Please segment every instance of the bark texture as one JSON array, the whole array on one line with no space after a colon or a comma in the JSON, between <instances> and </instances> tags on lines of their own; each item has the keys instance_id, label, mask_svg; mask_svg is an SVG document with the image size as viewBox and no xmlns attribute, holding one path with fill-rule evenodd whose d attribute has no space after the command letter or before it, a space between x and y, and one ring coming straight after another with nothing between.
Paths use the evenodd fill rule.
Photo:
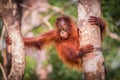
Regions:
<instances>
[{"instance_id":1,"label":"bark texture","mask_svg":"<svg viewBox=\"0 0 120 80\"><path fill-rule=\"evenodd\" d=\"M80 45L83 46L88 44L92 44L94 47L95 48L93 52L89 53L84 55L82 59L83 63L84 76L84 80L105 80L105 76L104 63L104 59L102 55L101 46L101 33L99 27L100 26L92 25L88 22L88 20L90 16L101 17L101 0L79 0L78 5L78 28L79 28L81 32Z\"/></svg>"},{"instance_id":2,"label":"bark texture","mask_svg":"<svg viewBox=\"0 0 120 80\"><path fill-rule=\"evenodd\" d=\"M10 73L8 76L8 80L22 80L24 72L25 66L25 56L24 47L23 40L21 36L20 28L21 24L21 7L17 4L18 3L16 2L21 3L22 0L18 1L20 0L14 0L14 2L10 2L13 0L1 0L1 1L3 5L2 11L1 15L2 13L2 18L4 22L4 24L6 27L7 32L12 41L12 64L11 68Z\"/></svg>"}]
</instances>

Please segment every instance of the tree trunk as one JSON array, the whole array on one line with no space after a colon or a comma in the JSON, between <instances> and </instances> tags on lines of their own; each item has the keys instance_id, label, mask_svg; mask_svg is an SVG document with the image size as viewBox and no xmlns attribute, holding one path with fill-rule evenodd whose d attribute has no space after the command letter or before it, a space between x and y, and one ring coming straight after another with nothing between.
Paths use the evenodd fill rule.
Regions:
<instances>
[{"instance_id":1,"label":"tree trunk","mask_svg":"<svg viewBox=\"0 0 120 80\"><path fill-rule=\"evenodd\" d=\"M95 48L93 52L85 54L86 55L82 57L83 64L84 76L84 80L105 80L105 74L104 63L104 59L102 55L101 46L101 33L99 27L95 25L91 25L88 21L89 17L92 16L101 17L101 0L79 0L78 5L78 28L80 29L81 33L80 46L83 46L88 44L92 44L94 47Z\"/></svg>"},{"instance_id":2,"label":"tree trunk","mask_svg":"<svg viewBox=\"0 0 120 80\"><path fill-rule=\"evenodd\" d=\"M9 0L1 0L3 6L2 9L2 18L4 22L5 27L6 25L7 32L9 36L12 41L12 64L9 76L8 75L8 80L22 80L24 72L25 66L25 56L24 47L23 40L21 36L20 30L21 22L21 10L20 6L16 4L16 3L15 1L13 5L13 2L8 1L10 2L7 1ZM20 4L21 0L19 1L20 0L15 0L19 2Z\"/></svg>"}]
</instances>

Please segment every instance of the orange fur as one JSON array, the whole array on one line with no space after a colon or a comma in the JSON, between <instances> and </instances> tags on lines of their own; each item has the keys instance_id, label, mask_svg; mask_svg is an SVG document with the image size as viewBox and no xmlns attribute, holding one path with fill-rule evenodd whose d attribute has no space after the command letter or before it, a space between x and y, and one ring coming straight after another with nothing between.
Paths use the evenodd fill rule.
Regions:
<instances>
[{"instance_id":1,"label":"orange fur","mask_svg":"<svg viewBox=\"0 0 120 80\"><path fill-rule=\"evenodd\" d=\"M77 55L79 55L79 46L80 48L79 43L79 37L76 25L75 25L74 21L71 20L73 19L70 19L70 23L69 23L71 26L71 32L70 30L71 34L70 37L66 40L58 40L54 43L56 43L56 48L60 59L66 64L71 67L74 67L80 70L82 70L82 63L81 58ZM60 17L63 18L64 20L64 17Z\"/></svg>"},{"instance_id":2,"label":"orange fur","mask_svg":"<svg viewBox=\"0 0 120 80\"><path fill-rule=\"evenodd\" d=\"M69 39L64 40L60 38L59 33L59 32L57 25L57 21L56 23L56 27L57 27L55 30L51 31L48 32L37 37L31 38L23 38L24 42L26 46L33 46L39 49L40 49L45 45L49 43L54 42L58 53L59 58L66 64L72 67L76 67L81 70L82 69L81 62L81 58L77 55L79 55L79 46L80 48L79 44L79 40L78 37L79 39L77 28L73 20L66 16L63 17L58 18L60 19L64 19L65 18L70 20L71 21L67 24L71 26L68 26L70 33L69 37L67 38Z\"/></svg>"},{"instance_id":3,"label":"orange fur","mask_svg":"<svg viewBox=\"0 0 120 80\"><path fill-rule=\"evenodd\" d=\"M57 18L56 23L55 21L56 25L56 29L52 31L50 31L39 36L35 38L36 37L32 38L23 38L24 41L26 46L33 46L39 49L41 49L44 45L48 45L49 43L54 42L56 49L58 53L59 58L66 64L71 67L74 67L78 69L78 70L82 70L82 60L81 58L82 54L92 52L94 48L93 45L88 44L90 45L82 46L80 49L79 40L79 33L74 21L72 21L72 19L67 16L65 16ZM94 23L94 19L97 17L93 17L90 21L91 22L95 24L96 24L96 20ZM104 30L102 30L103 28L104 29L104 24L101 28L102 33ZM103 22L101 20L97 20L101 23ZM101 27L101 24L100 25Z\"/></svg>"},{"instance_id":4,"label":"orange fur","mask_svg":"<svg viewBox=\"0 0 120 80\"><path fill-rule=\"evenodd\" d=\"M25 46L30 47L32 46L38 49L40 49L44 46L47 45L52 42L56 39L57 39L57 35L55 34L57 34L57 30L54 30L50 31L37 37L23 38L23 40L25 44Z\"/></svg>"}]
</instances>

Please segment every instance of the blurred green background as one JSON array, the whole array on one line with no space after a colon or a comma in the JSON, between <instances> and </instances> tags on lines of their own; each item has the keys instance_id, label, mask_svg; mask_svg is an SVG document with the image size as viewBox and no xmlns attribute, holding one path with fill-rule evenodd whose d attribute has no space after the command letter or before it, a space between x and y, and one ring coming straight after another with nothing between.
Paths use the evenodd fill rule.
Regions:
<instances>
[{"instance_id":1,"label":"blurred green background","mask_svg":"<svg viewBox=\"0 0 120 80\"><path fill-rule=\"evenodd\" d=\"M114 33L120 37L120 0L102 0L102 15L104 20L105 20L108 25L107 27L108 27L105 38L104 37L103 44L103 53L105 60L105 65L107 72L107 80L120 80L120 75L119 77L120 71L120 40L112 38L109 36L110 32ZM49 55L49 59L45 62L45 65L49 63L50 64L52 65L52 71L48 76L48 80L82 80L83 76L83 74L82 73L70 68L70 69L65 65L62 63L58 57L54 46L51 46L46 48L47 50L47 55ZM26 59L26 63L25 78L23 79L28 80L36 80L38 79L36 75L35 74L35 67L37 63L36 62L34 59L34 58L27 56ZM64 11L67 15L71 15L77 22L77 1L69 6L67 6L64 10ZM65 5L69 4L69 3L74 0L51 0L47 1L52 5L61 8ZM35 34L36 34L48 31L48 29L46 28L40 27L33 30L31 31ZM52 25L53 27L54 25L55 19L59 16L61 15L59 14L58 14L54 16L49 20ZM49 10L47 14L54 13L54 11L50 10ZM43 16L46 16L46 13L42 13ZM1 59L0 61L2 62L2 56L0 55L1 56L0 59ZM0 74L1 75L2 75L1 71ZM1 26L0 29L1 31Z\"/></svg>"}]
</instances>

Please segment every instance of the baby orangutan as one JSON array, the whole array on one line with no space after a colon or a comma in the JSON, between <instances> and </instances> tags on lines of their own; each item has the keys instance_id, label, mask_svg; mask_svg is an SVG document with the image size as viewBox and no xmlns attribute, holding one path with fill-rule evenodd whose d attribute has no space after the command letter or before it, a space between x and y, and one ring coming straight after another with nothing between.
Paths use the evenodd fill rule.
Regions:
<instances>
[{"instance_id":1,"label":"baby orangutan","mask_svg":"<svg viewBox=\"0 0 120 80\"><path fill-rule=\"evenodd\" d=\"M43 46L48 44L52 42L55 44L56 49L58 53L59 58L66 64L69 66L74 67L75 67L80 70L82 70L82 65L81 56L85 54L93 51L94 49L93 45L89 44L85 46L81 47L80 48L79 41L79 31L76 26L74 21L70 18L67 16L64 16L57 18L55 23L56 25L56 29L53 30L40 35L41 36L29 38L23 38L23 40L25 44L25 46L29 46L28 47L32 46L36 48L41 49ZM89 20L88 21L93 25L99 25L101 30L101 34L103 32L105 25L103 21L99 18L98 18L91 16ZM12 41L8 38L6 38L6 41L8 44Z\"/></svg>"}]
</instances>

